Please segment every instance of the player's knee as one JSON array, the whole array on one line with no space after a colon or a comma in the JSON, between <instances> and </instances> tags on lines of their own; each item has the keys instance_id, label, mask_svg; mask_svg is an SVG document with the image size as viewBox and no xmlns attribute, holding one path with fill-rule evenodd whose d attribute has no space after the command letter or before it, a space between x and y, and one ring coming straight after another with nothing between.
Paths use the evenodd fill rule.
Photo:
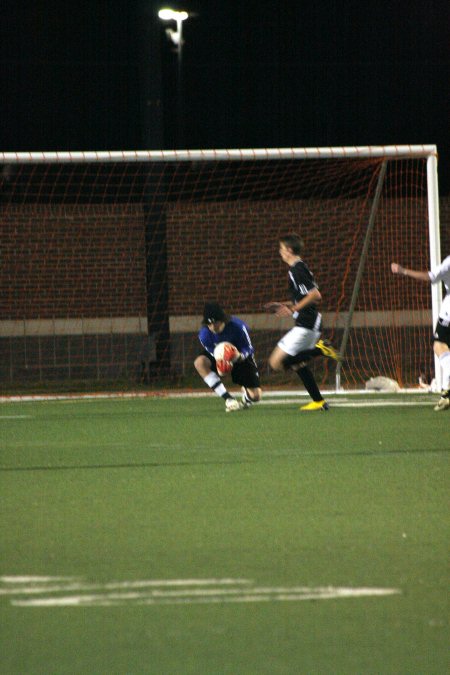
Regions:
<instances>
[{"instance_id":1,"label":"player's knee","mask_svg":"<svg viewBox=\"0 0 450 675\"><path fill-rule=\"evenodd\" d=\"M271 355L268 360L269 365L272 370L277 371L282 371L284 370L284 366L282 360L280 359L275 355Z\"/></svg>"},{"instance_id":2,"label":"player's knee","mask_svg":"<svg viewBox=\"0 0 450 675\"><path fill-rule=\"evenodd\" d=\"M261 389L253 389L249 391L249 396L252 400L252 402L256 403L260 401L262 396L262 392Z\"/></svg>"},{"instance_id":3,"label":"player's knee","mask_svg":"<svg viewBox=\"0 0 450 675\"><path fill-rule=\"evenodd\" d=\"M444 353L450 350L450 346L447 344L443 342L436 340L435 339L433 346L434 353L439 357L440 356Z\"/></svg>"},{"instance_id":4,"label":"player's knee","mask_svg":"<svg viewBox=\"0 0 450 675\"><path fill-rule=\"evenodd\" d=\"M194 361L194 366L198 373L203 374L207 369L208 371L211 369L210 366L209 361L205 356L201 355L199 355Z\"/></svg>"}]
</instances>

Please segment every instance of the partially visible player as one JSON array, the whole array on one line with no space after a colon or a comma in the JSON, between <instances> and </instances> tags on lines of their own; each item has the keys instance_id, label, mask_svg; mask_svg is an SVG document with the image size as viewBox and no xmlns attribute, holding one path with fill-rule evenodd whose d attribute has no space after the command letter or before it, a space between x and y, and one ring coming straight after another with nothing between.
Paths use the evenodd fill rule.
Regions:
<instances>
[{"instance_id":1,"label":"partially visible player","mask_svg":"<svg viewBox=\"0 0 450 675\"><path fill-rule=\"evenodd\" d=\"M294 319L296 325L283 336L274 349L269 358L269 364L274 371L282 371L290 368L295 370L302 381L313 401L301 407L301 411L325 411L329 409L329 405L323 398L312 372L306 365L310 358L321 353L339 361L340 357L333 348L327 347L320 339L322 324L321 314L318 310L322 297L317 285L311 272L301 256L303 248L303 242L297 234L288 234L279 239L279 252L282 259L289 267L288 277L291 300L282 302L270 302L265 305L266 310L273 312L280 317L290 317Z\"/></svg>"},{"instance_id":2,"label":"partially visible player","mask_svg":"<svg viewBox=\"0 0 450 675\"><path fill-rule=\"evenodd\" d=\"M443 389L439 400L434 408L435 411L442 411L450 408L450 256L447 256L440 264L430 271L422 271L406 268L395 262L391 263L391 271L395 274L409 277L419 281L430 282L433 284L441 282L445 285L446 294L441 307L438 319L433 336L433 346L434 352L439 359L443 374Z\"/></svg>"},{"instance_id":3,"label":"partially visible player","mask_svg":"<svg viewBox=\"0 0 450 675\"><path fill-rule=\"evenodd\" d=\"M198 334L199 339L204 351L194 360L194 366L207 385L217 395L225 399L225 412L232 412L248 408L260 400L262 393L257 365L254 358L254 350L248 330L248 326L239 318L232 316L228 316L217 302L209 302L204 305L203 325ZM237 348L238 354L233 360L231 375L232 381L242 387L242 397L240 402L229 393L217 372L214 350L219 342L229 342Z\"/></svg>"}]
</instances>

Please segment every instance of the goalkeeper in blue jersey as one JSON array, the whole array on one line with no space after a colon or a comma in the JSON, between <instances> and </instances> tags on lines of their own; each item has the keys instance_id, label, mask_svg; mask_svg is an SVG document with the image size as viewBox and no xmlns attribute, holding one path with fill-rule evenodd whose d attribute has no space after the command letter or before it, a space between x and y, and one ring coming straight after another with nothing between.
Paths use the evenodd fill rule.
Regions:
<instances>
[{"instance_id":1,"label":"goalkeeper in blue jersey","mask_svg":"<svg viewBox=\"0 0 450 675\"><path fill-rule=\"evenodd\" d=\"M225 412L233 412L248 408L260 400L262 394L258 369L254 357L254 350L248 330L248 326L239 318L232 316L228 316L217 302L207 302L204 307L202 327L197 335L203 347L203 352L194 360L194 366L207 385L217 395L225 399ZM235 346L239 353L232 359L231 380L242 387L242 397L240 402L228 392L218 373L214 356L214 348L221 342L229 342Z\"/></svg>"}]
</instances>

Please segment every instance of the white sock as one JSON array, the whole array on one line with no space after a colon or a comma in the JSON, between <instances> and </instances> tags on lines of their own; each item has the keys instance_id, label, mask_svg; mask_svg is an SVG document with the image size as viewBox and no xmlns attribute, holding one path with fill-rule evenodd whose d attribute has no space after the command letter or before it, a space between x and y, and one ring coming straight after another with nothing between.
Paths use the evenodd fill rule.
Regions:
<instances>
[{"instance_id":1,"label":"white sock","mask_svg":"<svg viewBox=\"0 0 450 675\"><path fill-rule=\"evenodd\" d=\"M221 397L228 392L219 377L215 372L210 372L207 376L203 378L206 384L220 397Z\"/></svg>"},{"instance_id":2,"label":"white sock","mask_svg":"<svg viewBox=\"0 0 450 675\"><path fill-rule=\"evenodd\" d=\"M450 351L447 351L440 355L439 360L443 373L443 389L446 390L450 388Z\"/></svg>"}]
</instances>

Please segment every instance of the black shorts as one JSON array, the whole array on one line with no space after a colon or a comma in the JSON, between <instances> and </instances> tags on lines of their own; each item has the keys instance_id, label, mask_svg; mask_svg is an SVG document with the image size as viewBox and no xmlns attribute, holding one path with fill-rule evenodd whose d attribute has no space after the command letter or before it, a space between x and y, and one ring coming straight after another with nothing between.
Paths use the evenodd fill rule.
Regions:
<instances>
[{"instance_id":1,"label":"black shorts","mask_svg":"<svg viewBox=\"0 0 450 675\"><path fill-rule=\"evenodd\" d=\"M450 347L450 326L447 321L445 323L443 319L439 318L433 336L433 341L438 341L442 342L446 344Z\"/></svg>"},{"instance_id":2,"label":"black shorts","mask_svg":"<svg viewBox=\"0 0 450 675\"><path fill-rule=\"evenodd\" d=\"M231 371L231 378L234 383L247 388L260 388L260 378L256 362L252 356L250 356L243 361L240 361L234 365ZM213 371L217 373L216 362L212 355L205 350L203 354L210 360Z\"/></svg>"}]
</instances>

